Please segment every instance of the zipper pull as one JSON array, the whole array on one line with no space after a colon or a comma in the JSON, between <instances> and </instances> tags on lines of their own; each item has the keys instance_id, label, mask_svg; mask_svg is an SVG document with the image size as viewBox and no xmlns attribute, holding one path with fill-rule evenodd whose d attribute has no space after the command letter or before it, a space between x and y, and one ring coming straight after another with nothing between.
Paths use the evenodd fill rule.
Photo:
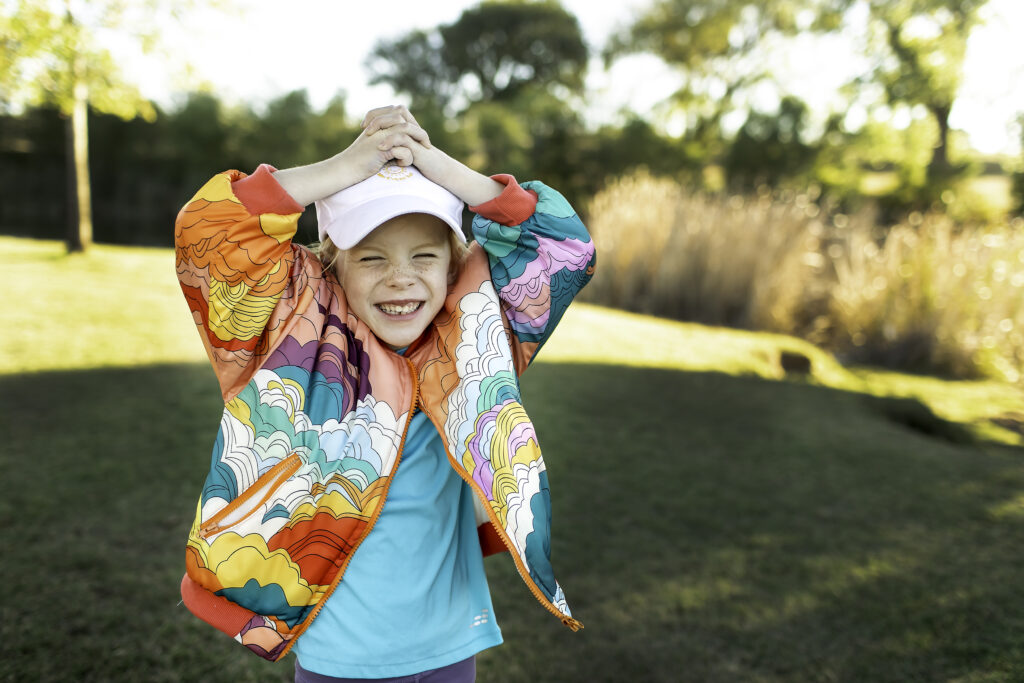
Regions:
<instances>
[{"instance_id":1,"label":"zipper pull","mask_svg":"<svg viewBox=\"0 0 1024 683\"><path fill-rule=\"evenodd\" d=\"M571 617L563 617L561 621L563 625L569 627L573 632L577 632L583 629L584 625L579 621Z\"/></svg>"}]
</instances>

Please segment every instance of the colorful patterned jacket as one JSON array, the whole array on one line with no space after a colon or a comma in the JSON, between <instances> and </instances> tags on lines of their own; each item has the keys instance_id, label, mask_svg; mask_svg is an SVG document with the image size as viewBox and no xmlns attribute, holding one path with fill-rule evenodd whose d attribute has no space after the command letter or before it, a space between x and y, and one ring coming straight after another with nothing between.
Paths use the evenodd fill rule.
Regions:
<instances>
[{"instance_id":1,"label":"colorful patterned jacket","mask_svg":"<svg viewBox=\"0 0 1024 683\"><path fill-rule=\"evenodd\" d=\"M225 406L186 550L186 571L181 588L185 605L195 614L269 660L281 659L313 619L342 577L347 563L379 516L402 451L406 429L418 406L440 432L450 463L477 495L482 545L509 550L519 573L538 601L575 631L582 626L573 618L550 564L550 497L544 465L532 425L521 404L518 377L553 330L572 299L592 275L595 256L590 236L562 195L536 181L519 185L509 176L494 176L507 187L500 197L476 209L470 255L431 328L401 356L389 350L348 310L343 290L308 249L292 243L301 209L274 179L268 166L249 176L232 170L212 178L179 213L176 224L176 266L180 283L220 383Z\"/></svg>"}]
</instances>

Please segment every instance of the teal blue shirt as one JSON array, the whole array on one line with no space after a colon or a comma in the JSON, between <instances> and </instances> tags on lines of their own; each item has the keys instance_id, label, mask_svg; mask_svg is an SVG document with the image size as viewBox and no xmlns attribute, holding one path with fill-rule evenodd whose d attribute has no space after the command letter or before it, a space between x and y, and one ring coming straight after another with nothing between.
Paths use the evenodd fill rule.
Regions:
<instances>
[{"instance_id":1,"label":"teal blue shirt","mask_svg":"<svg viewBox=\"0 0 1024 683\"><path fill-rule=\"evenodd\" d=\"M378 522L353 555L340 584L294 647L302 668L324 675L353 678L383 678L409 675L453 664L503 641L495 620L476 529L471 489L449 465L439 433L423 412L416 412L410 424L402 456Z\"/></svg>"}]
</instances>

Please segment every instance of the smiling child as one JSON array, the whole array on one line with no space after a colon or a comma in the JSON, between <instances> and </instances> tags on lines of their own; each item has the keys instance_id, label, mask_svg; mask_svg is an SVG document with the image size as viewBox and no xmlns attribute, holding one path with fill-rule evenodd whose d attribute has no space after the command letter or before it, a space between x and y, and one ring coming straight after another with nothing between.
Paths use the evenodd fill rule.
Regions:
<instances>
[{"instance_id":1,"label":"smiling child","mask_svg":"<svg viewBox=\"0 0 1024 683\"><path fill-rule=\"evenodd\" d=\"M188 609L264 658L277 661L294 648L296 681L473 681L476 652L502 643L483 567L483 555L506 551L537 602L573 630L579 629L551 566L551 505L547 475L535 430L521 403L518 380L594 270L594 244L563 196L537 181L520 184L508 175L483 176L438 150L405 107L385 107L366 114L363 132L349 148L316 164L279 171L265 164L250 176L232 170L212 178L180 212L176 225L176 264L181 286L220 384L225 407L187 546L182 595ZM314 250L292 243L300 213L311 203L316 206L321 242ZM464 202L476 214L468 247L461 226Z\"/></svg>"}]
</instances>

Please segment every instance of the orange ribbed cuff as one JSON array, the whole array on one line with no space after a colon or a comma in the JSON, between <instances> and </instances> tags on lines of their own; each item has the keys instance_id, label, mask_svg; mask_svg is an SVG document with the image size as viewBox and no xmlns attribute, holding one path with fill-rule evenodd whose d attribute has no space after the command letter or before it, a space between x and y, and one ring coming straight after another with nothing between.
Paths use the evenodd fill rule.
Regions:
<instances>
[{"instance_id":1,"label":"orange ribbed cuff","mask_svg":"<svg viewBox=\"0 0 1024 683\"><path fill-rule=\"evenodd\" d=\"M232 191L250 213L254 215L269 213L284 215L303 212L304 208L295 201L274 178L273 174L277 169L267 164L261 164L253 174L232 183Z\"/></svg>"},{"instance_id":2,"label":"orange ribbed cuff","mask_svg":"<svg viewBox=\"0 0 1024 683\"><path fill-rule=\"evenodd\" d=\"M533 191L522 188L513 176L508 174L497 174L490 177L494 180L506 186L500 195L493 199L478 205L469 207L474 212L488 219L504 225L518 225L532 216L535 210L538 199L537 194Z\"/></svg>"}]
</instances>

